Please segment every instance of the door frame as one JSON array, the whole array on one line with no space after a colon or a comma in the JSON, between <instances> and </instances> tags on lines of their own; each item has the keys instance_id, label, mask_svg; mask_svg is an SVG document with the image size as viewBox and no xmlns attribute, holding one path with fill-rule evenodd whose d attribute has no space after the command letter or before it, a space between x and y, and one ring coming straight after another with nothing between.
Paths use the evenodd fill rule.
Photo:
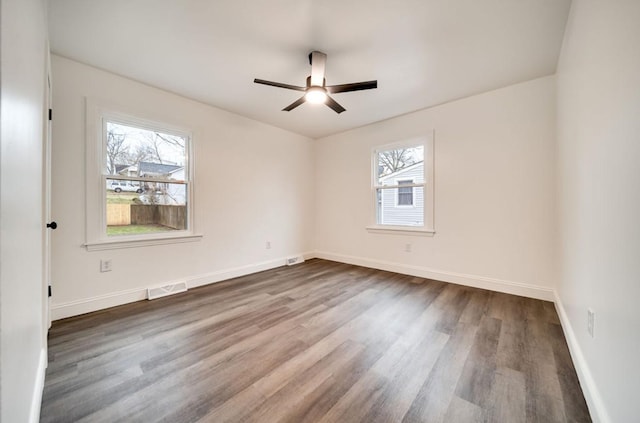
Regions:
<instances>
[{"instance_id":1,"label":"door frame","mask_svg":"<svg viewBox=\"0 0 640 423\"><path fill-rule=\"evenodd\" d=\"M43 237L43 301L44 345L47 346L47 334L52 322L51 317L51 297L48 296L51 289L51 250L52 230L46 226L51 220L51 155L52 123L50 111L52 108L52 88L51 61L48 42L45 55L46 66L44 102L45 108L44 112L43 139L43 171L42 182L44 230Z\"/></svg>"}]
</instances>

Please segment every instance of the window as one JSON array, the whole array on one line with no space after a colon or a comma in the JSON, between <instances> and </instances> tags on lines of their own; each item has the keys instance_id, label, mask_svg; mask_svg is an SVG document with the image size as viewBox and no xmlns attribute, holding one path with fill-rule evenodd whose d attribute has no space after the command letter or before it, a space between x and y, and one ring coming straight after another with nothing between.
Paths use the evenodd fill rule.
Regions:
<instances>
[{"instance_id":1,"label":"window","mask_svg":"<svg viewBox=\"0 0 640 423\"><path fill-rule=\"evenodd\" d=\"M107 117L103 121L104 129L103 133L105 166L103 176L106 182L104 193L104 202L106 210L105 232L108 237L182 231L187 230L187 191L188 187L186 151L187 151L188 135L171 133L161 129L149 129L126 123Z\"/></svg>"},{"instance_id":2,"label":"window","mask_svg":"<svg viewBox=\"0 0 640 423\"><path fill-rule=\"evenodd\" d=\"M397 206L413 206L413 187L412 185L414 181L411 179L407 180L397 180L398 187Z\"/></svg>"},{"instance_id":3,"label":"window","mask_svg":"<svg viewBox=\"0 0 640 423\"><path fill-rule=\"evenodd\" d=\"M373 151L373 168L372 185L374 201L374 224L367 227L371 231L399 231L430 234L434 233L433 226L433 145L432 136L378 148Z\"/></svg>"},{"instance_id":4,"label":"window","mask_svg":"<svg viewBox=\"0 0 640 423\"><path fill-rule=\"evenodd\" d=\"M101 109L87 103L87 119L88 129L93 127L95 136L87 150L87 249L115 248L171 242L182 242L200 237L193 234L192 201L193 184L192 180L191 135L189 131L164 124Z\"/></svg>"}]
</instances>

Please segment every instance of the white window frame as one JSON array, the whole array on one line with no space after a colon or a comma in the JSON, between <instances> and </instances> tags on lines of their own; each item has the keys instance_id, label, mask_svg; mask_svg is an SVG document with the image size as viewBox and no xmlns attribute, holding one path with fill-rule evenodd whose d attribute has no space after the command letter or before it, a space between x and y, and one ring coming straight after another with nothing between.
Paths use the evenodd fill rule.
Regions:
<instances>
[{"instance_id":1,"label":"white window frame","mask_svg":"<svg viewBox=\"0 0 640 423\"><path fill-rule=\"evenodd\" d=\"M86 98L86 162L85 185L86 241L84 245L88 251L138 247L153 245L199 241L203 236L195 232L194 217L194 195L195 191L193 149L193 132L184 126L170 123L166 119L150 118L145 114L138 111L132 111L120 105L108 104ZM106 125L107 121L184 137L187 141L185 147L185 158L186 162L185 181L169 181L173 183L182 183L186 184L187 218L187 226L185 230L135 235L108 236L106 232L106 200L107 180L128 180L159 182L168 182L160 178L142 178L118 175L108 175L106 169L105 151L106 147Z\"/></svg>"},{"instance_id":2,"label":"white window frame","mask_svg":"<svg viewBox=\"0 0 640 423\"><path fill-rule=\"evenodd\" d=\"M434 143L434 131L426 135L384 145L373 147L371 155L371 192L372 204L370 216L370 223L366 228L368 232L372 233L413 235L432 236L435 234L434 217L434 199L435 195L434 172L434 158L435 154ZM402 148L422 146L424 153L424 183L409 185L412 187L423 187L424 203L424 226L411 226L378 224L376 215L377 205L377 192L378 188L390 189L399 186L378 185L378 156L379 152ZM399 206L402 207L415 207L415 197L414 199L414 206Z\"/></svg>"},{"instance_id":3,"label":"white window frame","mask_svg":"<svg viewBox=\"0 0 640 423\"><path fill-rule=\"evenodd\" d=\"M395 198L395 207L400 208L415 208L415 187L413 178L399 178L395 180L395 185L399 186ZM400 192L400 188L411 188L412 201L411 204L399 204ZM409 184L400 185L400 182L404 182L409 180Z\"/></svg>"}]
</instances>

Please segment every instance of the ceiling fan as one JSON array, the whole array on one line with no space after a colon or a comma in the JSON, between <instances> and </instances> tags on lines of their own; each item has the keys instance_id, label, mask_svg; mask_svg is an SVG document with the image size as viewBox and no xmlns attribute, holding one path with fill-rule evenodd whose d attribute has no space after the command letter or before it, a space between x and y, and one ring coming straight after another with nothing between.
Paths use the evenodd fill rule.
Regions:
<instances>
[{"instance_id":1,"label":"ceiling fan","mask_svg":"<svg viewBox=\"0 0 640 423\"><path fill-rule=\"evenodd\" d=\"M377 80L326 86L325 74L326 54L318 51L312 51L309 55L309 60L311 67L311 74L306 80L306 87L297 86L254 78L254 83L268 85L288 89L306 92L303 96L283 109L283 111L291 111L305 102L316 104L325 104L339 114L347 110L329 96L329 93L334 94L338 93L362 90L373 89L377 88Z\"/></svg>"}]
</instances>

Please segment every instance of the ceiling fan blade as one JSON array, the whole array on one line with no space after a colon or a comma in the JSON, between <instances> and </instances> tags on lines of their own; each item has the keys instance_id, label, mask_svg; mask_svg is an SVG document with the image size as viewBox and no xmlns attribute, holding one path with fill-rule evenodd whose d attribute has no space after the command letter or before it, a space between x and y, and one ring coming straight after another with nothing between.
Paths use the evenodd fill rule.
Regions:
<instances>
[{"instance_id":1,"label":"ceiling fan blade","mask_svg":"<svg viewBox=\"0 0 640 423\"><path fill-rule=\"evenodd\" d=\"M363 90L373 89L377 88L377 80L371 80L373 81L368 81L352 83L337 85L330 86L326 86L327 91L330 93L338 93L354 91Z\"/></svg>"},{"instance_id":2,"label":"ceiling fan blade","mask_svg":"<svg viewBox=\"0 0 640 423\"><path fill-rule=\"evenodd\" d=\"M288 106L281 110L284 111L290 111L294 109L299 106L305 102L305 97L303 96Z\"/></svg>"},{"instance_id":3,"label":"ceiling fan blade","mask_svg":"<svg viewBox=\"0 0 640 423\"><path fill-rule=\"evenodd\" d=\"M309 56L310 62L312 68L311 73L311 86L324 86L325 70L326 60L327 54L317 51L312 51Z\"/></svg>"},{"instance_id":4,"label":"ceiling fan blade","mask_svg":"<svg viewBox=\"0 0 640 423\"><path fill-rule=\"evenodd\" d=\"M272 86L282 88L300 91L305 91L306 89L305 87L301 87L282 83L275 82L259 79L255 78L257 79L254 79L254 83L255 83Z\"/></svg>"},{"instance_id":5,"label":"ceiling fan blade","mask_svg":"<svg viewBox=\"0 0 640 423\"><path fill-rule=\"evenodd\" d=\"M328 95L325 104L339 114L345 111L346 109L329 96Z\"/></svg>"}]
</instances>

